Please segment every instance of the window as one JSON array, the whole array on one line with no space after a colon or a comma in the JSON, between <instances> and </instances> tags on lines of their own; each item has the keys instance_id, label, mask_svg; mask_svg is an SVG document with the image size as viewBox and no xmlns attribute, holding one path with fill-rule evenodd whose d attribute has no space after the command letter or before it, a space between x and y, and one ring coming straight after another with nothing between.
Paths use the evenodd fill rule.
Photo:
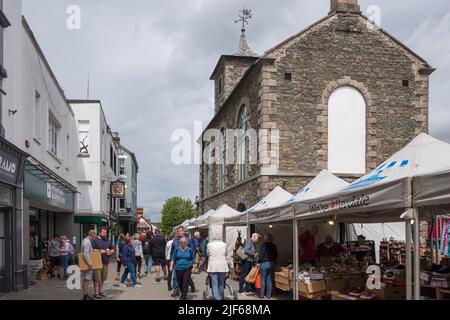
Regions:
<instances>
[{"instance_id":1,"label":"window","mask_svg":"<svg viewBox=\"0 0 450 320\"><path fill-rule=\"evenodd\" d=\"M42 134L41 121L42 116L41 115L42 110L41 109L41 97L40 95L36 90L35 95L35 100L34 119L34 138L40 141L42 137L41 136Z\"/></svg>"},{"instance_id":2,"label":"window","mask_svg":"<svg viewBox=\"0 0 450 320\"><path fill-rule=\"evenodd\" d=\"M332 173L349 174L364 174L366 165L365 158L366 142L366 107L364 98L357 89L349 86L345 86L337 89L331 95L328 104L328 168Z\"/></svg>"},{"instance_id":3,"label":"window","mask_svg":"<svg viewBox=\"0 0 450 320\"><path fill-rule=\"evenodd\" d=\"M70 136L68 135L67 134L66 139L65 158L66 168L70 167L69 166L70 152Z\"/></svg>"},{"instance_id":4,"label":"window","mask_svg":"<svg viewBox=\"0 0 450 320\"><path fill-rule=\"evenodd\" d=\"M226 155L226 131L223 127L221 130L221 153L220 168L219 175L220 190L223 190L225 187L225 175Z\"/></svg>"},{"instance_id":5,"label":"window","mask_svg":"<svg viewBox=\"0 0 450 320\"><path fill-rule=\"evenodd\" d=\"M403 80L402 83L403 87L409 87L409 80Z\"/></svg>"},{"instance_id":6,"label":"window","mask_svg":"<svg viewBox=\"0 0 450 320\"><path fill-rule=\"evenodd\" d=\"M114 151L113 160L113 171L116 176L118 172L117 169L117 160L115 152Z\"/></svg>"},{"instance_id":7,"label":"window","mask_svg":"<svg viewBox=\"0 0 450 320\"><path fill-rule=\"evenodd\" d=\"M58 135L60 126L59 125L53 115L50 112L49 116L49 120L48 141L48 149L53 155L57 156L58 154Z\"/></svg>"},{"instance_id":8,"label":"window","mask_svg":"<svg viewBox=\"0 0 450 320\"><path fill-rule=\"evenodd\" d=\"M125 210L126 208L125 199L119 199L119 210Z\"/></svg>"},{"instance_id":9,"label":"window","mask_svg":"<svg viewBox=\"0 0 450 320\"><path fill-rule=\"evenodd\" d=\"M114 151L112 145L110 145L110 167L113 171L114 167L113 165L114 157Z\"/></svg>"},{"instance_id":10,"label":"window","mask_svg":"<svg viewBox=\"0 0 450 320\"><path fill-rule=\"evenodd\" d=\"M285 80L291 81L292 79L292 74L290 73L285 73Z\"/></svg>"},{"instance_id":11,"label":"window","mask_svg":"<svg viewBox=\"0 0 450 320\"><path fill-rule=\"evenodd\" d=\"M125 175L125 160L123 159L119 159L119 175Z\"/></svg>"},{"instance_id":12,"label":"window","mask_svg":"<svg viewBox=\"0 0 450 320\"><path fill-rule=\"evenodd\" d=\"M82 181L78 182L78 190L80 193L77 197L78 209L81 210L92 210L92 182L90 181Z\"/></svg>"},{"instance_id":13,"label":"window","mask_svg":"<svg viewBox=\"0 0 450 320\"><path fill-rule=\"evenodd\" d=\"M242 105L239 112L238 125L239 130L238 131L238 139L237 143L238 145L237 149L238 171L238 181L244 180L247 176L246 164L247 162L247 152L246 131L248 127L247 109L245 105Z\"/></svg>"},{"instance_id":14,"label":"window","mask_svg":"<svg viewBox=\"0 0 450 320\"><path fill-rule=\"evenodd\" d=\"M205 187L204 185L205 192L205 196L207 196L211 195L212 191L212 173L211 166L207 164L205 164Z\"/></svg>"},{"instance_id":15,"label":"window","mask_svg":"<svg viewBox=\"0 0 450 320\"><path fill-rule=\"evenodd\" d=\"M220 95L222 92L222 88L223 84L222 83L222 76L220 76L220 78L218 80L218 94Z\"/></svg>"},{"instance_id":16,"label":"window","mask_svg":"<svg viewBox=\"0 0 450 320\"><path fill-rule=\"evenodd\" d=\"M89 140L90 122L87 120L79 120L78 123L79 136L80 146L80 154L83 155L89 155L89 145L90 141Z\"/></svg>"}]
</instances>

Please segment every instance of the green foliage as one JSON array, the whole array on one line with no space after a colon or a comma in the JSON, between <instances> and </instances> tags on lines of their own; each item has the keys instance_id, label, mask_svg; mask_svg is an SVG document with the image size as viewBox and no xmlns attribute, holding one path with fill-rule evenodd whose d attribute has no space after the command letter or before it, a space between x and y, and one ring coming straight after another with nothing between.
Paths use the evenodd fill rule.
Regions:
<instances>
[{"instance_id":1,"label":"green foliage","mask_svg":"<svg viewBox=\"0 0 450 320\"><path fill-rule=\"evenodd\" d=\"M110 235L115 236L113 237L118 237L123 231L122 227L120 225L114 224L109 227L109 231Z\"/></svg>"},{"instance_id":2,"label":"green foliage","mask_svg":"<svg viewBox=\"0 0 450 320\"><path fill-rule=\"evenodd\" d=\"M161 231L166 234L171 233L173 228L179 225L188 219L192 219L196 213L193 203L190 199L183 199L179 197L174 197L167 199L162 209L161 227Z\"/></svg>"}]
</instances>

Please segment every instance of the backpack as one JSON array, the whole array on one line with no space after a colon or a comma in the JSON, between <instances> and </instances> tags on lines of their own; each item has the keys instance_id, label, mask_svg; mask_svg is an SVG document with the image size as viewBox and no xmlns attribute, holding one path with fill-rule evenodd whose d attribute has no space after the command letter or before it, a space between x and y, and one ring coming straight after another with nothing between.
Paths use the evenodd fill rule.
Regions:
<instances>
[{"instance_id":1,"label":"backpack","mask_svg":"<svg viewBox=\"0 0 450 320\"><path fill-rule=\"evenodd\" d=\"M146 238L143 243L142 247L143 249L143 253L146 254L150 254L151 252L151 239L148 239Z\"/></svg>"}]
</instances>

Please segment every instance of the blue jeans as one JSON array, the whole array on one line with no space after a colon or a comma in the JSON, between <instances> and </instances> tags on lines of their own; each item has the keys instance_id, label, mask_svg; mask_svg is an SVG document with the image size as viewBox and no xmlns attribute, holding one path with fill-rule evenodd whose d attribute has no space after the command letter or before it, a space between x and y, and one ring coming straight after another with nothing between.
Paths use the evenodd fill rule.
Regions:
<instances>
[{"instance_id":1,"label":"blue jeans","mask_svg":"<svg viewBox=\"0 0 450 320\"><path fill-rule=\"evenodd\" d=\"M67 255L60 255L60 262L64 272L64 277L68 277L67 271L69 262L69 256Z\"/></svg>"},{"instance_id":2,"label":"blue jeans","mask_svg":"<svg viewBox=\"0 0 450 320\"><path fill-rule=\"evenodd\" d=\"M151 273L152 265L153 263L151 255L144 255L145 267L145 273Z\"/></svg>"},{"instance_id":3,"label":"blue jeans","mask_svg":"<svg viewBox=\"0 0 450 320\"><path fill-rule=\"evenodd\" d=\"M245 292L249 292L252 291L252 286L249 284L245 282L245 279L252 267L252 262L246 260L241 263L241 268L239 284L239 292L241 293L245 291Z\"/></svg>"},{"instance_id":4,"label":"blue jeans","mask_svg":"<svg viewBox=\"0 0 450 320\"><path fill-rule=\"evenodd\" d=\"M133 284L133 285L137 285L136 274L136 272L135 267L133 263L128 263L127 267L126 267L121 279L121 283L124 284L127 278L128 274L129 272L130 274L131 280Z\"/></svg>"},{"instance_id":5,"label":"blue jeans","mask_svg":"<svg viewBox=\"0 0 450 320\"><path fill-rule=\"evenodd\" d=\"M172 274L173 284L172 286L174 291L180 292L180 288L178 284L177 278L176 277L176 273L174 269L174 272ZM194 288L195 290L195 285L192 279L192 276L190 276L189 279L189 285L193 291Z\"/></svg>"},{"instance_id":6,"label":"blue jeans","mask_svg":"<svg viewBox=\"0 0 450 320\"><path fill-rule=\"evenodd\" d=\"M266 285L267 284L267 297L271 297L272 293L272 282L275 266L276 265L272 262L264 262L260 264L260 271L261 283L260 296L264 296ZM267 282L266 281L267 278Z\"/></svg>"},{"instance_id":7,"label":"blue jeans","mask_svg":"<svg viewBox=\"0 0 450 320\"><path fill-rule=\"evenodd\" d=\"M212 293L215 300L224 300L224 292L226 273L224 272L214 272L209 274L210 276L212 288Z\"/></svg>"}]
</instances>

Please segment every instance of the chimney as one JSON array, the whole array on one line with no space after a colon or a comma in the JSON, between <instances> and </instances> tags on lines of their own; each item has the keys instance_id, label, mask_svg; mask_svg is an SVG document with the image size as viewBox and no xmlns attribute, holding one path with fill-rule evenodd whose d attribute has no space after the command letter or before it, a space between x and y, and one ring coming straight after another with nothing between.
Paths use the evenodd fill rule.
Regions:
<instances>
[{"instance_id":1,"label":"chimney","mask_svg":"<svg viewBox=\"0 0 450 320\"><path fill-rule=\"evenodd\" d=\"M331 0L331 3L330 14L337 12L352 13L360 13L360 7L358 3L358 0Z\"/></svg>"}]
</instances>

